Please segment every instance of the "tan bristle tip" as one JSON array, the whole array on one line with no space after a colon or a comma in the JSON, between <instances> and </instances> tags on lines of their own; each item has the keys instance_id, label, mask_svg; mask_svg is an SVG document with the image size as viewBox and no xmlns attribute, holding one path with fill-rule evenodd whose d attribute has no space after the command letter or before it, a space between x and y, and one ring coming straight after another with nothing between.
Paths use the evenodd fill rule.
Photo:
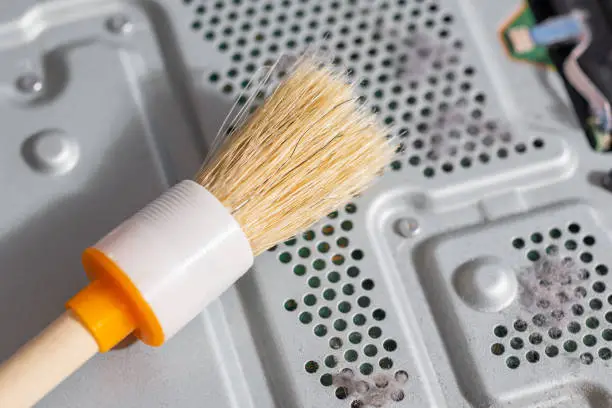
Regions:
<instances>
[{"instance_id":1,"label":"tan bristle tip","mask_svg":"<svg viewBox=\"0 0 612 408\"><path fill-rule=\"evenodd\" d=\"M311 59L305 59L296 66L288 77L239 129L234 131L211 160L196 175L195 180L217 197L232 213L249 239L253 250L256 255L304 230L366 188L391 160L393 149L385 137L385 129L378 124L375 117L358 104L352 87L347 85L343 76Z\"/></svg>"}]
</instances>

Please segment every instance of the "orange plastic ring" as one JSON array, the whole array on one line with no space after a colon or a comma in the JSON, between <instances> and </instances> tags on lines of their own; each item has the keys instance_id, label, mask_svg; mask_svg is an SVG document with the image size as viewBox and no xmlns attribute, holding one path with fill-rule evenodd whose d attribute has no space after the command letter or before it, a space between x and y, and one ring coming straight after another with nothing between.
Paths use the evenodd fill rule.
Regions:
<instances>
[{"instance_id":1,"label":"orange plastic ring","mask_svg":"<svg viewBox=\"0 0 612 408\"><path fill-rule=\"evenodd\" d=\"M135 335L142 341L151 346L159 346L164 343L165 337L160 324L153 311L140 292L127 275L116 263L105 254L96 248L90 247L84 251L82 258L84 268L92 283L68 302L66 307L71 308L96 339L100 347L100 351L105 351L115 346L133 330Z\"/></svg>"}]
</instances>

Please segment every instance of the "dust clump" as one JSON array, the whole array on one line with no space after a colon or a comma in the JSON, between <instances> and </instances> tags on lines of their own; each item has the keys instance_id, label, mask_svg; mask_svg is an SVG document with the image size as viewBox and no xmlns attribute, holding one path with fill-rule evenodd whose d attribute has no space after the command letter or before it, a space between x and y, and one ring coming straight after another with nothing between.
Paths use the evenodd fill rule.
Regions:
<instances>
[{"instance_id":1,"label":"dust clump","mask_svg":"<svg viewBox=\"0 0 612 408\"><path fill-rule=\"evenodd\" d=\"M523 310L530 314L533 324L540 327L563 324L570 318L571 314L578 312L582 307L580 303L587 293L585 288L580 284L590 276L588 270L579 268L571 257L561 258L555 253L532 263L528 266L520 269L517 275L519 286L519 302Z\"/></svg>"},{"instance_id":2,"label":"dust clump","mask_svg":"<svg viewBox=\"0 0 612 408\"><path fill-rule=\"evenodd\" d=\"M384 374L376 374L370 379L358 378L351 369L343 369L341 372L333 376L333 385L344 390L344 394L352 399L350 408L380 408L392 403L404 400L406 396L403 387L409 379L408 374L402 370L396 372L395 376Z\"/></svg>"}]
</instances>

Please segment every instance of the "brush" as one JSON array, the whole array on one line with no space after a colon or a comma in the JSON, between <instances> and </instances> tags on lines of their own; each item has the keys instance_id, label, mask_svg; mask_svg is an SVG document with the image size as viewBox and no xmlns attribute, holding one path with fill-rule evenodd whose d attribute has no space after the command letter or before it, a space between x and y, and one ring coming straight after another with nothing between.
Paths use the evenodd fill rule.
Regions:
<instances>
[{"instance_id":1,"label":"brush","mask_svg":"<svg viewBox=\"0 0 612 408\"><path fill-rule=\"evenodd\" d=\"M179 182L83 252L82 262L91 283L67 302L67 311L0 366L0 408L18 408L32 406L98 352L107 352L132 333L147 345L161 346L229 287L252 266L254 257L270 247L295 235L364 190L382 171L391 158L393 150L373 116L358 104L353 88L342 75L311 57L302 57L291 69L291 73L262 105L222 142L192 180Z\"/></svg>"}]
</instances>

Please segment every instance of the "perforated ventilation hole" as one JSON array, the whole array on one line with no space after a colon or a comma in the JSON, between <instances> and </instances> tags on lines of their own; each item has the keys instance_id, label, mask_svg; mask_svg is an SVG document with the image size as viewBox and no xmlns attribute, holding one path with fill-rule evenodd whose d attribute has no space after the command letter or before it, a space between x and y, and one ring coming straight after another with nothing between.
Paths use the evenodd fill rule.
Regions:
<instances>
[{"instance_id":1,"label":"perforated ventilation hole","mask_svg":"<svg viewBox=\"0 0 612 408\"><path fill-rule=\"evenodd\" d=\"M483 120L483 112L477 108L472 109L470 102L464 96L460 96L453 103L441 102L435 115L431 114L431 108L421 108L421 116L426 120L431 118L432 120L415 125L417 131L412 143L413 151L407 162L408 166L422 168L423 175L428 178L432 178L438 173L451 173L458 169L471 169L474 164L487 165L493 156L504 161L511 155L522 155L528 152L530 148L535 151L545 147L544 141L540 139L533 140L530 147L525 142L515 142L514 147L505 145L512 143L512 135L496 122ZM448 86L442 89L443 96L450 98L453 94L453 88ZM459 91L468 92L471 86L469 82L462 82L459 87ZM399 171L402 167L402 162L398 160L391 164L391 169ZM410 128L405 128L397 135L406 139L410 133ZM405 100L408 105L417 105L417 98L412 96ZM445 78L452 82L456 76L452 71L446 73ZM429 90L421 104L434 97ZM475 99L478 102L484 103L484 95L479 93ZM438 82L432 76L428 79L431 86ZM403 118L410 122L413 115L408 115Z\"/></svg>"},{"instance_id":2,"label":"perforated ventilation hole","mask_svg":"<svg viewBox=\"0 0 612 408\"><path fill-rule=\"evenodd\" d=\"M377 371L385 372L395 367L392 355L400 347L395 339L387 337L378 323L387 319L387 311L375 304L376 281L370 277L363 276L358 265L367 255L362 249L353 247L349 234L353 227L351 217L359 211L356 203L349 203L341 209L329 214L326 220L319 225L278 246L278 261L290 267L296 279L304 281L305 292L300 297L301 301L287 298L283 306L286 311L297 313L297 320L303 325L309 326L314 336L326 342L330 352L321 361L309 360L305 365L307 372L313 374L323 369L332 371L320 375L319 380L323 386L328 387L333 384L333 375L343 366L355 364L360 374L366 377L375 375ZM332 383L329 378L326 374L332 375Z\"/></svg>"},{"instance_id":3,"label":"perforated ventilation hole","mask_svg":"<svg viewBox=\"0 0 612 408\"><path fill-rule=\"evenodd\" d=\"M326 367L330 368L334 368L336 367L338 363L338 359L335 356L331 355L329 356L327 356L324 361Z\"/></svg>"},{"instance_id":4,"label":"perforated ventilation hole","mask_svg":"<svg viewBox=\"0 0 612 408\"><path fill-rule=\"evenodd\" d=\"M494 356L504 356L505 366L515 370L523 360L533 364L549 358L555 358L560 355L575 355L584 364L591 364L597 359L605 360L611 357L610 348L602 344L612 341L612 329L602 326L612 322L612 295L604 278L608 273L608 266L596 262L592 251L598 244L597 236L585 230L579 222L571 222L563 226L559 225L527 233L522 236L510 238L510 247L524 254L526 266L517 275L522 293L529 296L518 296L524 316L506 324L500 323L492 328L490 352ZM509 327L515 331L511 335Z\"/></svg>"},{"instance_id":5,"label":"perforated ventilation hole","mask_svg":"<svg viewBox=\"0 0 612 408\"><path fill-rule=\"evenodd\" d=\"M293 311L297 309L298 305L296 301L292 299L285 301L285 309L288 311Z\"/></svg>"},{"instance_id":6,"label":"perforated ventilation hole","mask_svg":"<svg viewBox=\"0 0 612 408\"><path fill-rule=\"evenodd\" d=\"M518 357L514 356L511 356L506 359L506 363L507 367L511 369L515 369L519 367L520 365L520 361Z\"/></svg>"}]
</instances>

